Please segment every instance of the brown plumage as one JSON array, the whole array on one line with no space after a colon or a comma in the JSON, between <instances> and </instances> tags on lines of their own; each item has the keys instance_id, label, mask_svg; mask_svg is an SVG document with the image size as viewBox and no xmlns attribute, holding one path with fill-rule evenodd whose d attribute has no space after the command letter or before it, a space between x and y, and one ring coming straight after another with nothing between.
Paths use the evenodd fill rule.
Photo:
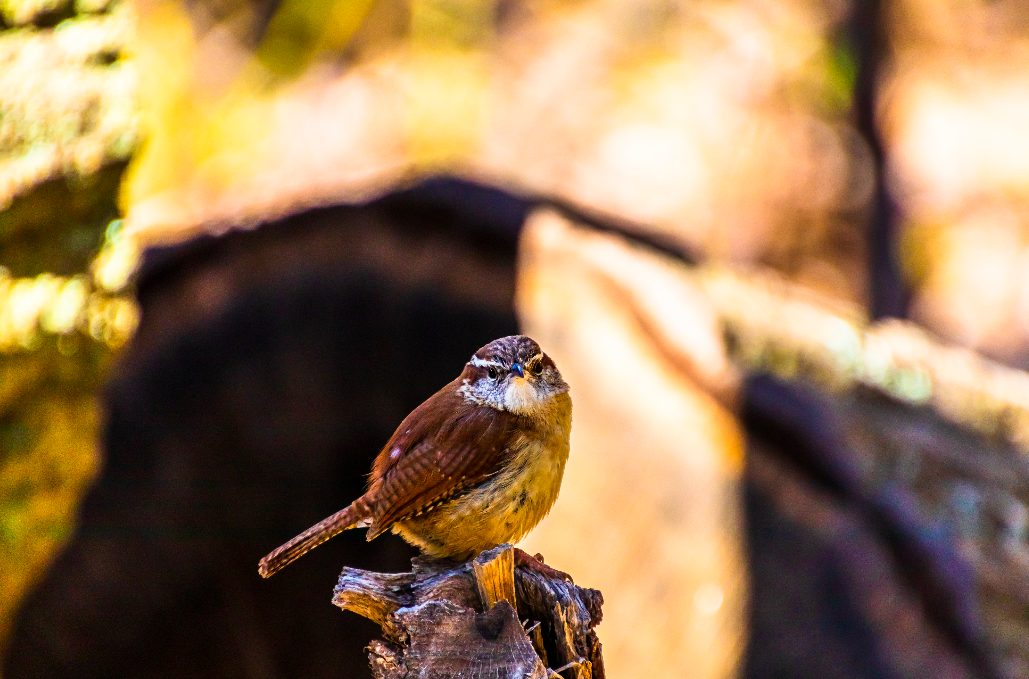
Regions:
<instances>
[{"instance_id":1,"label":"brown plumage","mask_svg":"<svg viewBox=\"0 0 1029 679\"><path fill-rule=\"evenodd\" d=\"M407 415L374 462L367 492L344 509L302 533L261 560L259 571L266 578L319 544L348 528L367 527L369 540L391 529L432 556L466 558L502 543L519 539L544 517L556 499L567 455L572 409L567 387L552 360L529 337L513 336L494 341L477 351L458 377Z\"/></svg>"}]
</instances>

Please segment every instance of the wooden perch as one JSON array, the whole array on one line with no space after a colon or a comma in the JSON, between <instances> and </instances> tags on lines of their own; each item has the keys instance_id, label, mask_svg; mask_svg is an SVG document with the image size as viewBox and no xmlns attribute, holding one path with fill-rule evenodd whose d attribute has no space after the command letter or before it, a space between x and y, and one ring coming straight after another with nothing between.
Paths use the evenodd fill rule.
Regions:
<instances>
[{"instance_id":1,"label":"wooden perch","mask_svg":"<svg viewBox=\"0 0 1029 679\"><path fill-rule=\"evenodd\" d=\"M484 553L469 564L413 558L411 573L383 574L345 567L335 590L333 603L379 623L386 640L374 640L368 648L374 679L441 679L448 677L507 679L604 679L601 645L593 628L601 621L603 597L599 591L580 587L514 565L513 548L506 544Z\"/></svg>"}]
</instances>

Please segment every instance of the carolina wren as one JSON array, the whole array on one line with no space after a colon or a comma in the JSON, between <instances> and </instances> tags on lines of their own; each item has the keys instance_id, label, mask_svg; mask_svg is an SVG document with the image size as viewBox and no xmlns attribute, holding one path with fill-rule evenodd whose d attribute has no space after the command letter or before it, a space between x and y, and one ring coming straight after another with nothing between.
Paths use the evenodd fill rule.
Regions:
<instances>
[{"instance_id":1,"label":"carolina wren","mask_svg":"<svg viewBox=\"0 0 1029 679\"><path fill-rule=\"evenodd\" d=\"M261 559L258 572L266 578L323 542L349 528L368 527L368 541L390 529L431 557L466 559L500 544L518 541L545 517L557 498L568 454L572 407L568 387L553 361L527 336L511 336L495 340L477 351L457 378L407 415L375 460L366 492L349 506L318 523Z\"/></svg>"}]
</instances>

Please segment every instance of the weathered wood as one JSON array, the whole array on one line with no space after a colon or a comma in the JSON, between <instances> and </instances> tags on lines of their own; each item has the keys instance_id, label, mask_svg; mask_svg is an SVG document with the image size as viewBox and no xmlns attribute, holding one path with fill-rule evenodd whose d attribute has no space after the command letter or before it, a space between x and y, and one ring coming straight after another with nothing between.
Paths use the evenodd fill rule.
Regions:
<instances>
[{"instance_id":1,"label":"weathered wood","mask_svg":"<svg viewBox=\"0 0 1029 679\"><path fill-rule=\"evenodd\" d=\"M484 552L474 559L472 564L479 593L483 604L484 610L488 610L498 602L504 600L508 601L512 607L516 606L516 598L514 576L514 549L509 545L502 545L494 549Z\"/></svg>"},{"instance_id":2,"label":"weathered wood","mask_svg":"<svg viewBox=\"0 0 1029 679\"><path fill-rule=\"evenodd\" d=\"M516 588L519 616L524 619L541 621L541 635L550 666L557 668L567 667L563 675L569 679L601 679L605 677L599 639L593 629L602 619L603 595L597 590L581 588L572 583L546 577L536 571L520 568L516 570Z\"/></svg>"},{"instance_id":3,"label":"weathered wood","mask_svg":"<svg viewBox=\"0 0 1029 679\"><path fill-rule=\"evenodd\" d=\"M534 649L545 665L549 667L548 657L545 646L542 633L542 622L536 621L526 628L526 632L529 637Z\"/></svg>"},{"instance_id":4,"label":"weathered wood","mask_svg":"<svg viewBox=\"0 0 1029 679\"><path fill-rule=\"evenodd\" d=\"M345 609L350 610L379 624L390 639L403 638L403 631L394 627L394 614L401 608L414 603L406 593L414 581L414 573L393 574L375 573L345 567L335 590L333 603Z\"/></svg>"},{"instance_id":5,"label":"weathered wood","mask_svg":"<svg viewBox=\"0 0 1029 679\"><path fill-rule=\"evenodd\" d=\"M602 594L522 568L514 568L513 549L505 544L469 563L460 563L414 559L411 573L384 574L345 568L334 593L333 603L379 623L386 639L373 641L368 648L372 674L377 679L440 679L444 677L534 679L604 679L600 643L593 629L601 620Z\"/></svg>"},{"instance_id":6,"label":"weathered wood","mask_svg":"<svg viewBox=\"0 0 1029 679\"><path fill-rule=\"evenodd\" d=\"M512 606L504 600L482 614L444 600L428 602L400 611L397 617L410 636L410 643L404 652L405 674L397 676L433 678L438 677L501 677L541 679L546 676L546 670L528 640Z\"/></svg>"}]
</instances>

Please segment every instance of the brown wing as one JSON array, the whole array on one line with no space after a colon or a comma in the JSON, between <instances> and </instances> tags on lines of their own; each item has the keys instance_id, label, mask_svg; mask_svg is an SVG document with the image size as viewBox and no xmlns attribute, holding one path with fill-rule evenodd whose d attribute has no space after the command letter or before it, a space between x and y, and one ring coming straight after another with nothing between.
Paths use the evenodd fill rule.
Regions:
<instances>
[{"instance_id":1,"label":"brown wing","mask_svg":"<svg viewBox=\"0 0 1029 679\"><path fill-rule=\"evenodd\" d=\"M371 485L365 496L373 510L373 520L367 539L373 538L386 530L394 523L464 489L479 483L500 469L518 435L518 418L510 413L468 402L456 391L460 386L460 377L414 410L402 423L376 460L373 468Z\"/></svg>"}]
</instances>

